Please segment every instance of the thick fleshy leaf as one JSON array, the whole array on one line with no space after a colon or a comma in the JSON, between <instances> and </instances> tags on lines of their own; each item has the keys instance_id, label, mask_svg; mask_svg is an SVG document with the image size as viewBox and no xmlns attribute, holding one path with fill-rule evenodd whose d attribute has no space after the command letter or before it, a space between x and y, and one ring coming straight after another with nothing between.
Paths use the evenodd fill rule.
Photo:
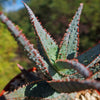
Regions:
<instances>
[{"instance_id":1,"label":"thick fleshy leaf","mask_svg":"<svg viewBox=\"0 0 100 100\"><path fill-rule=\"evenodd\" d=\"M87 66L85 67L88 68L89 68L93 75L92 76L99 71L100 71L100 42L99 44L94 47L95 48L90 49L86 52L77 57L80 63L81 63Z\"/></svg>"},{"instance_id":2,"label":"thick fleshy leaf","mask_svg":"<svg viewBox=\"0 0 100 100\"><path fill-rule=\"evenodd\" d=\"M21 87L15 91L8 93L7 92L4 94L5 98L10 99L8 100L15 99L19 99L23 98L27 97L25 98L30 97L40 97L41 98L46 97L55 92L48 84L49 83L43 82L38 82L40 83L36 83L30 84L26 86Z\"/></svg>"},{"instance_id":3,"label":"thick fleshy leaf","mask_svg":"<svg viewBox=\"0 0 100 100\"><path fill-rule=\"evenodd\" d=\"M90 69L91 72L92 70L92 76L91 77L95 76L95 78L99 78L98 77L100 78L100 75L96 73L100 72L100 56L99 56L96 58L87 66L86 67Z\"/></svg>"},{"instance_id":4,"label":"thick fleshy leaf","mask_svg":"<svg viewBox=\"0 0 100 100\"><path fill-rule=\"evenodd\" d=\"M36 76L36 74L34 72L32 73L26 70L19 64L17 64L17 65L25 77L26 81L28 82L37 81L35 80L40 80L40 78ZM42 79L41 78L41 80L42 80Z\"/></svg>"},{"instance_id":5,"label":"thick fleshy leaf","mask_svg":"<svg viewBox=\"0 0 100 100\"><path fill-rule=\"evenodd\" d=\"M97 72L90 77L90 79L91 79L94 80L92 79L99 81L100 81L100 71Z\"/></svg>"},{"instance_id":6,"label":"thick fleshy leaf","mask_svg":"<svg viewBox=\"0 0 100 100\"><path fill-rule=\"evenodd\" d=\"M100 56L97 57L97 58L92 61L93 62L86 67L90 69L90 71L92 71L92 74L90 78L93 79L99 79L100 81Z\"/></svg>"},{"instance_id":7,"label":"thick fleshy leaf","mask_svg":"<svg viewBox=\"0 0 100 100\"><path fill-rule=\"evenodd\" d=\"M16 99L20 100L21 98L23 100L25 97L25 100L27 100L27 98L32 98L32 100L41 100L39 99L43 100L41 99L45 100L43 99L47 100L51 99L49 100L53 99L62 100L62 97L70 98L69 95L65 93L59 93L54 90L47 82L43 81L41 81L41 82L29 84L29 85L21 87L14 91L9 93L7 92L1 97L6 99L3 100L10 99L8 100ZM65 98L64 100L66 100ZM68 99L70 100L72 99Z\"/></svg>"},{"instance_id":8,"label":"thick fleshy leaf","mask_svg":"<svg viewBox=\"0 0 100 100\"><path fill-rule=\"evenodd\" d=\"M77 57L77 53L79 42L79 24L80 16L83 6L83 4L81 3L79 8L78 9L78 10L73 18L72 22L69 24L69 27L63 38L62 43L61 41L60 48L58 58L59 59L67 59L65 58L70 59L74 59L72 58Z\"/></svg>"},{"instance_id":9,"label":"thick fleshy leaf","mask_svg":"<svg viewBox=\"0 0 100 100\"><path fill-rule=\"evenodd\" d=\"M78 56L77 59L78 59L80 63L85 64L83 65L90 67L88 66L93 66L99 59L100 61L100 43L98 44L94 47L90 49L84 53Z\"/></svg>"},{"instance_id":10,"label":"thick fleshy leaf","mask_svg":"<svg viewBox=\"0 0 100 100\"><path fill-rule=\"evenodd\" d=\"M85 77L89 77L91 74L87 68L82 64L75 60L57 60L55 64L57 68L59 71L60 73L61 71L64 75L63 70L68 69L74 69L78 71L79 73Z\"/></svg>"},{"instance_id":11,"label":"thick fleshy leaf","mask_svg":"<svg viewBox=\"0 0 100 100\"><path fill-rule=\"evenodd\" d=\"M0 15L0 19L7 25L9 30L13 33L11 34L15 36L13 37L16 37L19 43L20 42L24 48L28 53L29 59L35 62L37 66L36 67L41 71L45 74L43 75L46 75L49 79L53 78L56 79L61 77L59 76L58 73L57 74L54 68L53 68L49 65L47 63L41 56L37 50L33 47L33 44L30 44L29 40L28 40L22 32L23 31L19 31L18 26L16 28L15 26L2 12Z\"/></svg>"},{"instance_id":12,"label":"thick fleshy leaf","mask_svg":"<svg viewBox=\"0 0 100 100\"><path fill-rule=\"evenodd\" d=\"M100 82L92 80L83 80L85 81L72 80L68 81L67 79L66 81L60 80L62 81L58 80L59 81L53 80L55 81L50 81L48 82L50 85L52 87L57 91L61 93L63 92L64 93L69 93L83 90L90 89L98 89L100 92Z\"/></svg>"},{"instance_id":13,"label":"thick fleshy leaf","mask_svg":"<svg viewBox=\"0 0 100 100\"><path fill-rule=\"evenodd\" d=\"M43 28L37 19L32 11L28 6L28 5L24 3L25 6L28 11L28 14L29 12L31 22L34 26L37 34L40 40L45 52L46 52L48 58L51 63L55 63L54 62L56 59L57 54L58 50L58 47L54 41L46 31L44 28L43 30Z\"/></svg>"},{"instance_id":14,"label":"thick fleshy leaf","mask_svg":"<svg viewBox=\"0 0 100 100\"><path fill-rule=\"evenodd\" d=\"M87 65L87 69L88 68L95 66L100 63L100 53L99 56L96 57L91 63Z\"/></svg>"}]
</instances>

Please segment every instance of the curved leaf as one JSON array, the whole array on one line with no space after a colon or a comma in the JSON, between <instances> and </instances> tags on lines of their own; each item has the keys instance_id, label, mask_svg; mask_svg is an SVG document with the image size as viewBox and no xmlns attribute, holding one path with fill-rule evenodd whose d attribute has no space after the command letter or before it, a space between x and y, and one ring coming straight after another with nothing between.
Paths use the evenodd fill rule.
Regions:
<instances>
[{"instance_id":1,"label":"curved leaf","mask_svg":"<svg viewBox=\"0 0 100 100\"><path fill-rule=\"evenodd\" d=\"M87 68L83 65L77 61L73 60L57 60L55 64L60 73L60 70L71 69L75 69L76 70L82 75L85 77L89 77L91 74ZM72 70L70 70L70 71L71 71ZM62 72L63 74L63 71Z\"/></svg>"}]
</instances>

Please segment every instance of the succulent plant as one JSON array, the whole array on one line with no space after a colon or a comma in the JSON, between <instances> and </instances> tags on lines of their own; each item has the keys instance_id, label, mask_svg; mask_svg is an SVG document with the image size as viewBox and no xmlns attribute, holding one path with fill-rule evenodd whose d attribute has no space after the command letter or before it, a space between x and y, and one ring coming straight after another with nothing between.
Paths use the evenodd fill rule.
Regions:
<instances>
[{"instance_id":1,"label":"succulent plant","mask_svg":"<svg viewBox=\"0 0 100 100\"><path fill-rule=\"evenodd\" d=\"M0 18L2 22L6 24L11 33L19 43L23 46L25 51L27 52L29 59L33 62L35 62L36 66L29 70L25 70L21 65L17 64L22 73L17 76L8 83L8 84L1 93L1 97L0 98L4 100L8 99L12 100L16 99L21 100L25 99L26 100L31 100L29 99L36 100L44 99L49 100L47 99L54 100L72 100L81 92L79 91L91 90L95 90L98 94L100 91L100 80L99 82L100 76L100 42L95 46L91 49L88 50L80 55L78 55L79 39L79 24L80 16L83 6L82 2L79 8L70 24L69 23L69 28L67 29L65 34L59 46L57 44L46 30L44 29L43 28L38 20L35 16L31 9L29 8L27 4L23 3L28 11L32 25L34 25L39 41L39 46L38 50L33 47L33 46L18 27L13 24L1 11L0 16Z\"/></svg>"}]
</instances>

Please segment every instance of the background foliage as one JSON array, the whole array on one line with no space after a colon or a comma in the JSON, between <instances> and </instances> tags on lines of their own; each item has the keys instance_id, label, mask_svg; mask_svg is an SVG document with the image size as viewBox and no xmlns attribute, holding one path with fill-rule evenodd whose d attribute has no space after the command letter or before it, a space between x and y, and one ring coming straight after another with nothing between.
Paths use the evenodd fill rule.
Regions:
<instances>
[{"instance_id":1,"label":"background foliage","mask_svg":"<svg viewBox=\"0 0 100 100\"><path fill-rule=\"evenodd\" d=\"M19 72L18 68L16 67L16 63L20 61L16 60L16 56L17 57L15 53L18 46L17 45L17 44L13 38L10 34L10 33L7 29L5 25L0 22L0 92L9 81L11 79Z\"/></svg>"},{"instance_id":2,"label":"background foliage","mask_svg":"<svg viewBox=\"0 0 100 100\"><path fill-rule=\"evenodd\" d=\"M56 39L58 44L61 40L65 32L66 28L68 28L68 24L69 24L76 11L79 6L79 5L82 1L84 4L84 8L81 16L80 27L80 48L79 52L81 52L91 47L100 40L100 0L83 0L85 1L79 0L27 0L25 1L30 1L28 4L34 12L36 16L38 16L40 21L41 21L43 26L48 30L54 39ZM17 48L17 44L16 44L14 39L9 35L9 33L4 25L0 23L0 62L3 62L1 63L0 64L0 86L5 85L6 83L4 84L4 80L7 80L11 79L15 73L16 71L18 74L18 69L14 66L16 66L16 61L17 63L19 59L20 60L20 64L27 68L32 67L31 63L27 59L24 55L26 54L24 53L23 55L23 52L22 47L18 48ZM20 10L15 12L11 12L7 13L7 16L9 16L9 20L10 19L15 23L19 25L23 30L27 37L32 43L36 44L36 38L32 27L30 23L28 15L26 10L24 8ZM16 56L15 52L16 52L17 49L17 53L18 58L16 60L12 61ZM8 72L5 72L5 70L7 67L10 71L10 73L7 69ZM11 43L8 43L9 42L4 40L7 38ZM7 79L7 74L11 78ZM5 78L5 79L3 78L4 76ZM7 43L5 43L6 41ZM7 73L9 72L9 74Z\"/></svg>"},{"instance_id":3,"label":"background foliage","mask_svg":"<svg viewBox=\"0 0 100 100\"><path fill-rule=\"evenodd\" d=\"M45 0L31 0L29 3L29 5L36 15L37 16L38 16L40 21L41 21L43 26L48 30L57 41L59 44L59 42L63 36L65 32L66 28L68 28L68 24L69 24L79 5L82 1L84 4L84 8L81 16L80 27L80 46L81 44L80 50L83 51L83 48L86 49L89 47L94 46L92 45L100 39L100 32L99 34L100 28L100 17L99 19L100 13L100 8L99 3L100 5L100 0L83 0L85 1L79 0ZM33 40L33 30L29 21L28 15L26 10L24 9L23 9L19 11L14 13L14 12L9 13L8 15L13 21L21 26L28 37L32 40ZM23 17L23 21L22 19ZM15 16L17 17L14 17Z\"/></svg>"}]
</instances>

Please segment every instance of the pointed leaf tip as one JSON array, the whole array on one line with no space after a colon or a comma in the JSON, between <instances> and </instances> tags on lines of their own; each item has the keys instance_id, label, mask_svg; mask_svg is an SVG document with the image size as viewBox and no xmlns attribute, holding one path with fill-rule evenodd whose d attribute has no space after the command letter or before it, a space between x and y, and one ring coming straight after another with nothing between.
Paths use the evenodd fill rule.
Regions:
<instances>
[{"instance_id":1,"label":"pointed leaf tip","mask_svg":"<svg viewBox=\"0 0 100 100\"><path fill-rule=\"evenodd\" d=\"M23 31L18 30L18 27L15 26L12 22L13 21L7 20L6 21L7 17L3 14L0 15L0 19L3 23L4 21L4 25L5 23L13 35L17 40L20 44L21 42L21 44L24 48L24 50L26 50L28 54L29 58L30 59L35 62L39 70L41 70L43 73L45 75L49 78L51 79L51 75L53 75L55 78L56 76L54 76L53 71L55 73L57 72L52 68L51 67L52 71L51 71L48 69L50 69L49 66L47 63L42 57L36 49L34 49L33 45L32 45L22 32ZM25 70L24 71L26 70L21 66L19 64L17 65L21 71ZM49 72L48 74L47 71L48 70L50 71ZM46 70L44 67L48 68ZM42 60L39 60L40 59Z\"/></svg>"},{"instance_id":2,"label":"pointed leaf tip","mask_svg":"<svg viewBox=\"0 0 100 100\"><path fill-rule=\"evenodd\" d=\"M38 20L33 12L30 8L25 2L24 5L25 6L27 10L32 24L35 29L35 30L40 41L43 47L43 50L47 53L45 53L48 58L48 61L49 59L50 63L54 63L55 59L56 61L56 57L58 50L58 46L54 40L52 37L51 39L51 37L48 33L42 26Z\"/></svg>"},{"instance_id":3,"label":"pointed leaf tip","mask_svg":"<svg viewBox=\"0 0 100 100\"><path fill-rule=\"evenodd\" d=\"M79 21L81 13L83 6L83 4L81 3L79 8L78 9L78 10L73 18L73 19L69 25L69 27L70 28L66 29L66 32L62 40L63 40L61 44L60 43L60 48L58 56L58 59L67 59L65 58L70 59L72 59L76 57L77 57L78 53L77 51L79 50L78 45L79 47Z\"/></svg>"},{"instance_id":4,"label":"pointed leaf tip","mask_svg":"<svg viewBox=\"0 0 100 100\"><path fill-rule=\"evenodd\" d=\"M20 1L23 3L24 5L24 1Z\"/></svg>"},{"instance_id":5,"label":"pointed leaf tip","mask_svg":"<svg viewBox=\"0 0 100 100\"><path fill-rule=\"evenodd\" d=\"M81 6L83 6L83 3L80 3Z\"/></svg>"},{"instance_id":6,"label":"pointed leaf tip","mask_svg":"<svg viewBox=\"0 0 100 100\"><path fill-rule=\"evenodd\" d=\"M21 70L25 69L19 64L17 64L18 68Z\"/></svg>"}]
</instances>

